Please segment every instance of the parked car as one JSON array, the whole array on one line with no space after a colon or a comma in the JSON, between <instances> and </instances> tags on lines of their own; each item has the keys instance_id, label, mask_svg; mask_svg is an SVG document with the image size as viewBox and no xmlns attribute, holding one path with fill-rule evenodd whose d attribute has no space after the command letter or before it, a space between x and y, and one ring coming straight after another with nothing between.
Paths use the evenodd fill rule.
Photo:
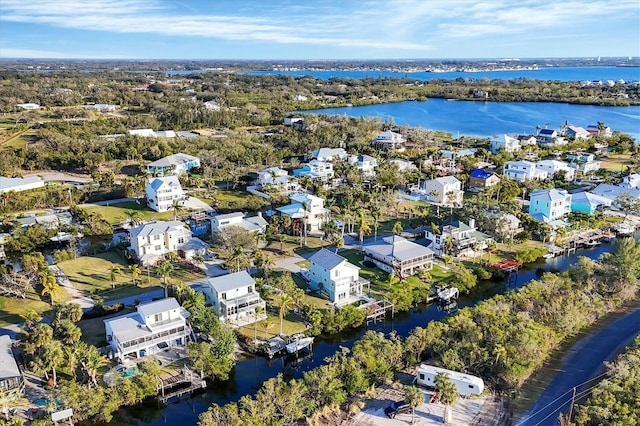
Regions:
<instances>
[{"instance_id":1,"label":"parked car","mask_svg":"<svg viewBox=\"0 0 640 426\"><path fill-rule=\"evenodd\" d=\"M392 419L398 414L402 414L411 413L411 406L403 401L398 401L393 403L389 406L384 409L385 414Z\"/></svg>"}]
</instances>

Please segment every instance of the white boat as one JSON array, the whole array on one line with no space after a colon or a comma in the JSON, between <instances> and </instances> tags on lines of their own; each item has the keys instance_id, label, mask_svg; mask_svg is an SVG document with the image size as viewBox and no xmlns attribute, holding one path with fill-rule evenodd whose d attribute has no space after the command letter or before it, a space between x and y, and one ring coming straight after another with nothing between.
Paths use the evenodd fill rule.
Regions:
<instances>
[{"instance_id":1,"label":"white boat","mask_svg":"<svg viewBox=\"0 0 640 426\"><path fill-rule=\"evenodd\" d=\"M312 345L314 338L312 337L308 337L303 334L296 334L290 337L289 343L286 345L286 349L289 354L294 354Z\"/></svg>"},{"instance_id":2,"label":"white boat","mask_svg":"<svg viewBox=\"0 0 640 426\"><path fill-rule=\"evenodd\" d=\"M628 236L632 235L635 231L635 228L631 225L628 223L624 222L619 224L616 228L616 233L620 236Z\"/></svg>"}]
</instances>

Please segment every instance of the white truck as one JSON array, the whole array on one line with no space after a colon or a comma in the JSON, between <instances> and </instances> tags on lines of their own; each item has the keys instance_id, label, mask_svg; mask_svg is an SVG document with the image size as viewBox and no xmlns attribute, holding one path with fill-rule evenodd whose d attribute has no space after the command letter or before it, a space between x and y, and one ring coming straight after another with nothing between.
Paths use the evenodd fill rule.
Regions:
<instances>
[{"instance_id":1,"label":"white truck","mask_svg":"<svg viewBox=\"0 0 640 426\"><path fill-rule=\"evenodd\" d=\"M437 375L441 373L446 374L456 387L460 395L464 397L468 397L472 395L480 395L484 389L484 381L479 377L442 368L424 364L421 364L416 375L415 381L420 385L431 388L435 388L435 380Z\"/></svg>"}]
</instances>

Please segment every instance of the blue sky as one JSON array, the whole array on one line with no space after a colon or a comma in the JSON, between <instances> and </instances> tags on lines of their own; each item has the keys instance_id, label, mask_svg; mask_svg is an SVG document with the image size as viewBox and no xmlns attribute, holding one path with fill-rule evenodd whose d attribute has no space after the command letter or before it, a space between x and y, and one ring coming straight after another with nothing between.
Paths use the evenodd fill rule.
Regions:
<instances>
[{"instance_id":1,"label":"blue sky","mask_svg":"<svg viewBox=\"0 0 640 426\"><path fill-rule=\"evenodd\" d=\"M315 59L488 58L640 56L640 0L495 0L477 1L455 0L58 0L0 0L0 57L45 58L202 59Z\"/></svg>"}]
</instances>

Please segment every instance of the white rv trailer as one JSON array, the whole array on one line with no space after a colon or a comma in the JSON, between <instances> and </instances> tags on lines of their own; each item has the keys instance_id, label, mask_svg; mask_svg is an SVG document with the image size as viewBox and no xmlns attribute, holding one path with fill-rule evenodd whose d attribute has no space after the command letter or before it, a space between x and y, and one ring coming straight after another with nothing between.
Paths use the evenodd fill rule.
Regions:
<instances>
[{"instance_id":1,"label":"white rv trailer","mask_svg":"<svg viewBox=\"0 0 640 426\"><path fill-rule=\"evenodd\" d=\"M476 394L479 395L484 391L484 383L481 378L471 375L433 366L429 365L421 364L418 370L418 373L415 380L418 384L426 387L435 388L435 382L436 376L440 373L446 374L456 387L461 396L466 397Z\"/></svg>"}]
</instances>

